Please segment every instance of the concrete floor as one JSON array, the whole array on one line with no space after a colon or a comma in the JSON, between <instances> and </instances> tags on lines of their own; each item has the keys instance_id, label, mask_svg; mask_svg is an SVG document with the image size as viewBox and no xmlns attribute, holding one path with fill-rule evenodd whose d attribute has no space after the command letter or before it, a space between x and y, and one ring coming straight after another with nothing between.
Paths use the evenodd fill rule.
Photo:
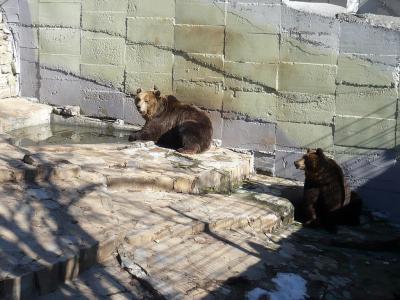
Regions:
<instances>
[{"instance_id":1,"label":"concrete floor","mask_svg":"<svg viewBox=\"0 0 400 300\"><path fill-rule=\"evenodd\" d=\"M380 232L387 241L396 237L395 230L377 221L369 221L360 228L349 228L341 227L338 234L333 236L323 231L302 228L296 223L270 233L259 232L248 226L241 229L225 230L182 237L166 238L152 242L145 246L125 248L126 253L147 274L143 275L132 269L122 269L117 259L111 259L104 264L86 272L76 280L65 285L56 292L37 299L43 300L58 299L261 299L358 299L362 300L375 299L400 299L400 246L397 238L397 245L374 240L372 231ZM295 298L296 291L292 289L288 281L283 289L279 289L276 279L280 276L289 276L302 280L305 285L304 298ZM368 245L383 246L373 251L369 251L361 248ZM256 291L261 292L257 298L249 297ZM129 272L138 276L133 277Z\"/></svg>"}]
</instances>

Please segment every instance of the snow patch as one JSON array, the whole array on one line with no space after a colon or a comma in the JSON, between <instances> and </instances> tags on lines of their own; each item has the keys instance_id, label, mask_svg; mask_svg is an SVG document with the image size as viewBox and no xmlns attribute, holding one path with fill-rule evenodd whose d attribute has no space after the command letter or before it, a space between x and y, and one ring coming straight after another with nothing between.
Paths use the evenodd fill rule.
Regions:
<instances>
[{"instance_id":1,"label":"snow patch","mask_svg":"<svg viewBox=\"0 0 400 300\"><path fill-rule=\"evenodd\" d=\"M248 300L260 300L258 299L262 296L269 296L269 292L263 289L259 288L256 288L251 291L247 293L246 298Z\"/></svg>"},{"instance_id":2,"label":"snow patch","mask_svg":"<svg viewBox=\"0 0 400 300\"><path fill-rule=\"evenodd\" d=\"M306 299L307 295L306 282L302 277L296 274L290 273L278 273L276 277L271 280L276 284L276 290L271 292L272 291L267 291L260 288L256 288L249 292L248 292L246 296L247 300L259 300L263 296L268 296L270 300L302 300Z\"/></svg>"}]
</instances>

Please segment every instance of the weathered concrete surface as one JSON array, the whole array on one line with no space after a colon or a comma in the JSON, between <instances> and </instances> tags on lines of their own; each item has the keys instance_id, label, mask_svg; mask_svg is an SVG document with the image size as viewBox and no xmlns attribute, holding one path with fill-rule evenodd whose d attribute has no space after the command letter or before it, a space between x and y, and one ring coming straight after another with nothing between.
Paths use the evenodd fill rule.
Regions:
<instances>
[{"instance_id":1,"label":"weathered concrete surface","mask_svg":"<svg viewBox=\"0 0 400 300\"><path fill-rule=\"evenodd\" d=\"M114 256L101 265L97 265L85 272L75 280L66 283L60 286L58 290L45 296L39 296L30 299L41 300L52 300L57 299L61 300L68 299L91 299L132 300L155 299L154 294L142 287L139 281L132 279L131 275L127 272L124 272L116 262Z\"/></svg>"},{"instance_id":2,"label":"weathered concrete surface","mask_svg":"<svg viewBox=\"0 0 400 300\"><path fill-rule=\"evenodd\" d=\"M50 123L50 116L53 109L49 106L45 105L31 102L23 98L8 98L4 99L0 99L0 133L2 133L26 127Z\"/></svg>"},{"instance_id":3,"label":"weathered concrete surface","mask_svg":"<svg viewBox=\"0 0 400 300\"><path fill-rule=\"evenodd\" d=\"M19 181L27 179L28 173L36 179L44 179L48 176L54 176L58 180L63 181L72 175L68 172L74 170L75 176L82 176L88 172L95 174L101 178L101 182L113 189L129 188L134 189L142 189L146 187L152 190L163 191L171 191L198 194L212 191L221 192L230 192L245 178L253 172L253 159L251 154L234 152L226 149L216 148L199 155L193 156L181 155L175 151L157 147L152 143L139 143L113 145L109 144L97 145L75 145L30 147L26 149L30 154L25 157L25 162L29 163L29 169ZM11 146L7 145L5 151ZM7 151L2 153L7 156ZM19 156L21 161L23 156Z\"/></svg>"},{"instance_id":4,"label":"weathered concrete surface","mask_svg":"<svg viewBox=\"0 0 400 300\"><path fill-rule=\"evenodd\" d=\"M229 192L245 178L253 172L253 157L249 154L243 154L220 148L215 149L196 156L189 156L181 155L175 151L157 147L150 143L135 143L131 145L68 145L62 146L32 147L26 149L32 153L31 157L36 165L37 176L43 176L42 169L51 166L58 167L60 161L69 169L76 169L78 173L88 171L100 174L109 188L117 189L122 188L141 189L145 187L155 190L199 194L211 191L224 192ZM61 167L59 176L63 176L63 172Z\"/></svg>"},{"instance_id":5,"label":"weathered concrete surface","mask_svg":"<svg viewBox=\"0 0 400 300\"><path fill-rule=\"evenodd\" d=\"M98 299L107 295L112 299L172 299L245 299L248 294L256 288L261 289L275 299L301 299L284 297L299 290L300 286L292 287L292 281L285 282L281 291L276 284L276 279L279 274L302 279L305 291L305 299L397 299L400 291L400 264L398 231L379 221L366 221L361 228L341 228L336 236L320 231L301 228L297 223L270 233L258 230L250 225L239 229L221 230L171 238L167 237L139 247L132 247L126 244L118 248L119 259L128 266L125 270L118 270L119 263L114 259L85 273L77 280L69 283L56 292L37 299L43 300L58 299L67 299L72 296ZM127 286L129 272L136 275ZM382 236L388 238L389 243L382 242ZM251 299L265 299L256 297Z\"/></svg>"},{"instance_id":6,"label":"weathered concrete surface","mask_svg":"<svg viewBox=\"0 0 400 300\"><path fill-rule=\"evenodd\" d=\"M124 145L76 145L21 148L11 144L13 138L2 134L0 145L0 223L3 229L0 239L1 254L0 296L13 299L29 299L36 294L43 295L55 290L60 283L75 278L79 273L108 258L123 239L131 245L139 245L168 236L180 236L210 230L241 227L249 223L256 227L270 230L293 220L293 208L283 197L278 204L265 205L255 202L255 198L244 199L241 195L188 195L215 192L230 192L254 171L252 155L215 147L204 154L193 156L183 156L174 151L157 147L150 143L136 143Z\"/></svg>"}]
</instances>

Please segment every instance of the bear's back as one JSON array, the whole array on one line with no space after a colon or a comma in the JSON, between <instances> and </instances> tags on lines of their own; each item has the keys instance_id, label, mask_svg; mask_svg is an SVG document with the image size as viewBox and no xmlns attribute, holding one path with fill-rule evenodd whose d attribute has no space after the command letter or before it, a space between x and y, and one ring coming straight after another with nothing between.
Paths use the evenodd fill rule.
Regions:
<instances>
[{"instance_id":1,"label":"bear's back","mask_svg":"<svg viewBox=\"0 0 400 300\"><path fill-rule=\"evenodd\" d=\"M350 189L345 178L341 167L337 162L330 158L326 158L325 165L320 175L321 182L323 186L322 188L324 192L323 196L328 203L335 207L340 207L349 203L350 197Z\"/></svg>"},{"instance_id":2,"label":"bear's back","mask_svg":"<svg viewBox=\"0 0 400 300\"><path fill-rule=\"evenodd\" d=\"M163 113L170 118L173 117L178 125L186 121L193 121L199 123L199 125L205 127L204 129L212 127L211 121L205 112L196 107L195 105L182 103L173 95L169 95L165 97L167 109Z\"/></svg>"}]
</instances>

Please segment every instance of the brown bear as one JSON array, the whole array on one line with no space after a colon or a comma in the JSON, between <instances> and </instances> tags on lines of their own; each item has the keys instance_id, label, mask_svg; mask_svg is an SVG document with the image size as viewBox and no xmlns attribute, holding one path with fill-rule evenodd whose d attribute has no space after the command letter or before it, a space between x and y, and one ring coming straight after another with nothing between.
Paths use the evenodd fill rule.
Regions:
<instances>
[{"instance_id":1,"label":"brown bear","mask_svg":"<svg viewBox=\"0 0 400 300\"><path fill-rule=\"evenodd\" d=\"M209 149L211 143L213 131L211 122L207 114L194 106L181 103L173 95L162 95L155 86L153 91L143 91L139 88L135 97L135 104L139 112L146 121L143 127L140 131L132 133L129 138L130 141L141 140L150 140L155 142L161 146L175 149L179 152L189 154L201 153Z\"/></svg>"},{"instance_id":2,"label":"brown bear","mask_svg":"<svg viewBox=\"0 0 400 300\"><path fill-rule=\"evenodd\" d=\"M319 148L315 150L308 149L306 154L300 159L294 162L296 168L305 171L304 191L301 214L303 219L302 221L307 225L323 225L327 230L335 232L337 224L358 225L362 206L362 201L355 192L351 192L348 184L341 168L334 160L329 158L324 154L322 149Z\"/></svg>"}]
</instances>

